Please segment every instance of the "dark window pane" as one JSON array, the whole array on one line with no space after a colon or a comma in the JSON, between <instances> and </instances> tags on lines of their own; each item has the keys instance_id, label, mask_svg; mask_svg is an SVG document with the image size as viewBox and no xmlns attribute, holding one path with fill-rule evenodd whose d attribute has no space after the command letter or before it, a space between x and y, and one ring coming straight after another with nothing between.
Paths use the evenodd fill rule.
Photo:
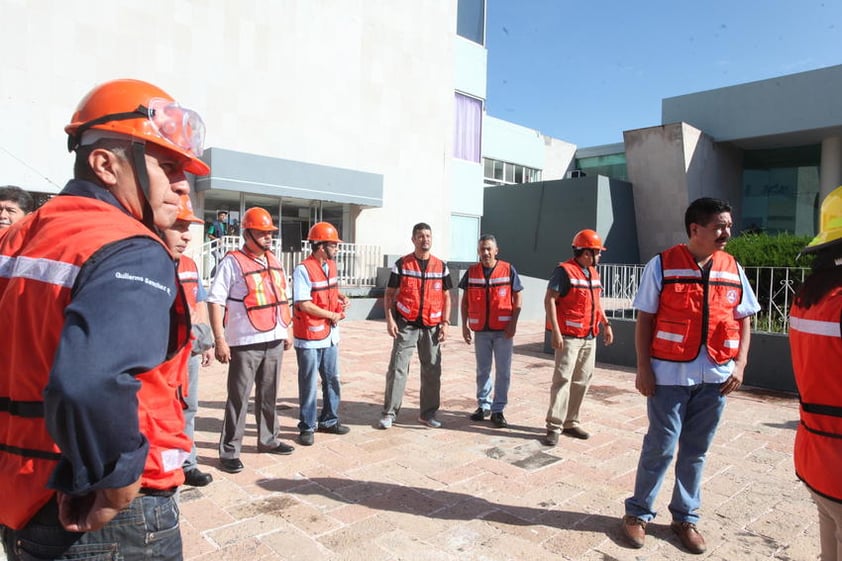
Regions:
<instances>
[{"instance_id":1,"label":"dark window pane","mask_svg":"<svg viewBox=\"0 0 842 561\"><path fill-rule=\"evenodd\" d=\"M485 0L458 0L457 31L458 35L482 45L484 44L484 20Z\"/></svg>"}]
</instances>

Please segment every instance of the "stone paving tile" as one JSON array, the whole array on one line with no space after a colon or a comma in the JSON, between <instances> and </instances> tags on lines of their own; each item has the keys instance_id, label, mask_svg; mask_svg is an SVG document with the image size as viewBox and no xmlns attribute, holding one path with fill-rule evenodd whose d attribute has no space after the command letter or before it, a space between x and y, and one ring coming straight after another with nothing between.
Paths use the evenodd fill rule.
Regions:
<instances>
[{"instance_id":1,"label":"stone paving tile","mask_svg":"<svg viewBox=\"0 0 842 561\"><path fill-rule=\"evenodd\" d=\"M746 390L731 397L707 464L700 524L710 550L700 557L684 553L668 526L668 502L673 479L669 472L656 505L663 515L650 525L646 546L640 550L625 548L620 529L623 501L631 492L639 449L647 424L644 399L634 389L634 369L598 366L582 412L583 427L593 434L588 442L563 437L555 449L541 445L553 366L552 356L543 353L543 332L540 322L523 322L517 335L507 416L511 426L503 430L467 419L476 407L473 348L454 338L446 343L443 354L442 406L439 416L446 427L434 430L418 425L419 364L413 359L402 410L395 426L386 432L375 428L382 409L384 379L391 345L383 321L355 321L344 324L340 363L343 381L342 422L353 430L345 436L317 434L314 447L300 447L288 458L256 453L254 419L250 417L242 457L246 470L233 476L216 470L218 437L225 396L225 367L217 364L202 370L197 436L202 467L212 472L216 480L204 489L185 489L181 496L186 559L217 560L446 561L555 560L607 561L814 559L818 549L815 507L792 471L791 452L798 412L795 396ZM287 353L283 366L279 403L283 439L297 438L297 400L295 354Z\"/></svg>"}]
</instances>

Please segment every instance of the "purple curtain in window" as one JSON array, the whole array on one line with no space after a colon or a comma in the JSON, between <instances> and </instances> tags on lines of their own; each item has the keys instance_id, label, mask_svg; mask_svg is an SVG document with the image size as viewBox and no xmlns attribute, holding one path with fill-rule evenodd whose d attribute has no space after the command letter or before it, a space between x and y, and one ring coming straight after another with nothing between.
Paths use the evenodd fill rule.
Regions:
<instances>
[{"instance_id":1,"label":"purple curtain in window","mask_svg":"<svg viewBox=\"0 0 842 561\"><path fill-rule=\"evenodd\" d=\"M482 120L482 102L478 99L455 93L455 124L454 157L474 162L480 162L481 126Z\"/></svg>"}]
</instances>

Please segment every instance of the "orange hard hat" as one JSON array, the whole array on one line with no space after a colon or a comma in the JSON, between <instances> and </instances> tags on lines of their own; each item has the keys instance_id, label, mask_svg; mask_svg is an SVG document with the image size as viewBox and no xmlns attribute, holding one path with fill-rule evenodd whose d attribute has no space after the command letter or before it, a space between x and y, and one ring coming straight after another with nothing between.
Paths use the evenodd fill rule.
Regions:
<instances>
[{"instance_id":1,"label":"orange hard hat","mask_svg":"<svg viewBox=\"0 0 842 561\"><path fill-rule=\"evenodd\" d=\"M602 244L601 238L599 236L596 231L589 229L585 229L578 232L574 237L572 243L572 247L575 249L588 249L599 250L601 251L606 249Z\"/></svg>"},{"instance_id":2,"label":"orange hard hat","mask_svg":"<svg viewBox=\"0 0 842 561\"><path fill-rule=\"evenodd\" d=\"M68 135L68 148L72 151L82 145L84 132L100 131L100 137L108 137L109 133L128 137L156 145L185 159L187 171L197 175L208 175L210 167L199 158L202 154L205 131L204 123L197 112L182 107L168 94L159 88L144 81L129 79L120 79L104 83L91 90L80 102L65 130Z\"/></svg>"},{"instance_id":3,"label":"orange hard hat","mask_svg":"<svg viewBox=\"0 0 842 561\"><path fill-rule=\"evenodd\" d=\"M189 196L185 194L180 196L179 207L177 218L178 221L184 221L194 223L202 224L205 222L200 218L199 218L194 214L191 201Z\"/></svg>"},{"instance_id":4,"label":"orange hard hat","mask_svg":"<svg viewBox=\"0 0 842 561\"><path fill-rule=\"evenodd\" d=\"M245 211L242 221L241 226L244 229L249 229L263 231L276 231L279 229L274 226L272 218L268 211L260 207L252 207Z\"/></svg>"},{"instance_id":5,"label":"orange hard hat","mask_svg":"<svg viewBox=\"0 0 842 561\"><path fill-rule=\"evenodd\" d=\"M331 224L327 222L318 222L310 228L307 239L312 242L334 242L341 243L342 240L339 237L336 228Z\"/></svg>"}]
</instances>

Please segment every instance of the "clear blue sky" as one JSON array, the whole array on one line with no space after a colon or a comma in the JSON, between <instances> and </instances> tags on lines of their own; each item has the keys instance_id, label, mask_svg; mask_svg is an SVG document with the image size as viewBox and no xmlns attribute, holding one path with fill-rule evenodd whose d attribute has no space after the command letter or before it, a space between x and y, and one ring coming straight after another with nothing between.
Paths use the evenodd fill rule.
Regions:
<instances>
[{"instance_id":1,"label":"clear blue sky","mask_svg":"<svg viewBox=\"0 0 842 561\"><path fill-rule=\"evenodd\" d=\"M661 102L664 98L842 64L842 1L838 0L487 0L487 43L488 55L487 112L491 115L584 147L621 142L623 131L661 124Z\"/></svg>"}]
</instances>

